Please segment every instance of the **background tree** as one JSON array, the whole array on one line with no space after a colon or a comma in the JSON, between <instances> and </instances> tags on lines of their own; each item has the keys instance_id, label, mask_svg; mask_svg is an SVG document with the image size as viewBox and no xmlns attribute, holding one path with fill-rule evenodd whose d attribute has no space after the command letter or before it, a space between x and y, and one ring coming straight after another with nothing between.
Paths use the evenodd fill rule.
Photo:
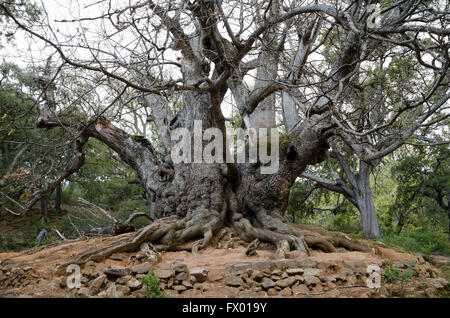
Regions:
<instances>
[{"instance_id":1,"label":"background tree","mask_svg":"<svg viewBox=\"0 0 450 318\"><path fill-rule=\"evenodd\" d=\"M411 214L419 214L423 209L433 221L434 225L447 224L446 231L449 232L449 205L448 207L450 189L449 178L449 168L450 152L447 144L440 146L436 146L429 148L417 147L410 147L408 154L393 167L392 172L393 176L397 182L397 193L394 204L391 210L395 217L396 221L396 233L399 234L402 230L403 226L411 219ZM440 228L432 228L437 232Z\"/></svg>"}]
</instances>

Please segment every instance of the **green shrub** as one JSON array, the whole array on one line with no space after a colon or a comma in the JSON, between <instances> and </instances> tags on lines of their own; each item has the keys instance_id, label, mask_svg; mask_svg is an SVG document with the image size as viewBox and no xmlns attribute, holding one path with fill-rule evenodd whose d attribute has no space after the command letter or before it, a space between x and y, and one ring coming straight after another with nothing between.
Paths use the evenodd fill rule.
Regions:
<instances>
[{"instance_id":1,"label":"green shrub","mask_svg":"<svg viewBox=\"0 0 450 318\"><path fill-rule=\"evenodd\" d=\"M412 276L412 264L409 265L407 270L403 271L399 269L394 266L389 262L385 265L383 277L386 283L405 283L409 282Z\"/></svg>"},{"instance_id":2,"label":"green shrub","mask_svg":"<svg viewBox=\"0 0 450 318\"><path fill-rule=\"evenodd\" d=\"M155 274L153 270L150 270L147 276L139 278L139 280L142 284L146 286L146 292L149 296L151 298L161 298L165 297L165 292L160 288L159 283L159 279Z\"/></svg>"}]
</instances>

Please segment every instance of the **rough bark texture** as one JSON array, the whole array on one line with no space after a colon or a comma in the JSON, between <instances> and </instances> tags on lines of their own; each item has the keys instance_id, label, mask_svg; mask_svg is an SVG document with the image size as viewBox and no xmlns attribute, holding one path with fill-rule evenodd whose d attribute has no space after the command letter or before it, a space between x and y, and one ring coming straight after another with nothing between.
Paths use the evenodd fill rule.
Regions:
<instances>
[{"instance_id":1,"label":"rough bark texture","mask_svg":"<svg viewBox=\"0 0 450 318\"><path fill-rule=\"evenodd\" d=\"M62 190L61 185L59 185L56 187L55 194L55 211L61 211L61 202Z\"/></svg>"},{"instance_id":2,"label":"rough bark texture","mask_svg":"<svg viewBox=\"0 0 450 318\"><path fill-rule=\"evenodd\" d=\"M48 214L48 210L49 198L48 196L44 196L41 200L41 217L45 222L49 222Z\"/></svg>"}]
</instances>

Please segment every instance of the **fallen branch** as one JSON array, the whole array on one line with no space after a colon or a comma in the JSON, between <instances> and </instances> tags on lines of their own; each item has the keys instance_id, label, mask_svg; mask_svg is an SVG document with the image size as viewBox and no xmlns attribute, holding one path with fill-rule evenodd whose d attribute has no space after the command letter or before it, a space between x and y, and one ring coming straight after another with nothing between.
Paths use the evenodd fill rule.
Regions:
<instances>
[{"instance_id":1,"label":"fallen branch","mask_svg":"<svg viewBox=\"0 0 450 318\"><path fill-rule=\"evenodd\" d=\"M99 211L103 214L115 224L116 223L121 223L116 220L118 219L116 219L105 210L98 206L82 198L79 198L79 202L87 205L90 206Z\"/></svg>"},{"instance_id":2,"label":"fallen branch","mask_svg":"<svg viewBox=\"0 0 450 318\"><path fill-rule=\"evenodd\" d=\"M125 222L122 223L126 224L130 223L136 218L141 217L145 217L149 219L151 221L153 221L151 217L147 214L143 212L135 212L137 213L132 213L129 217Z\"/></svg>"},{"instance_id":3,"label":"fallen branch","mask_svg":"<svg viewBox=\"0 0 450 318\"><path fill-rule=\"evenodd\" d=\"M67 239L57 230L59 229L54 229L55 231L62 240L66 241Z\"/></svg>"}]
</instances>

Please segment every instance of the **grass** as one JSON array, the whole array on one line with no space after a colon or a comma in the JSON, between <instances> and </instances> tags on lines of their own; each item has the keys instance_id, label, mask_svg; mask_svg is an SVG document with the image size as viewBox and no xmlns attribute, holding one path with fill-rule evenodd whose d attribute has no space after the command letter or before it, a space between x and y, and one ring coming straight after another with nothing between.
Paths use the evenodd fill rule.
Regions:
<instances>
[{"instance_id":1,"label":"grass","mask_svg":"<svg viewBox=\"0 0 450 318\"><path fill-rule=\"evenodd\" d=\"M396 247L398 251L404 252L408 252L419 253L427 255L434 253L442 255L450 255L450 243L447 234L443 233L427 232L415 232L417 233L412 233L396 235L392 233L385 234L382 238L383 242L391 246Z\"/></svg>"},{"instance_id":2,"label":"grass","mask_svg":"<svg viewBox=\"0 0 450 318\"><path fill-rule=\"evenodd\" d=\"M139 280L142 284L146 286L146 292L150 298L164 298L165 296L165 291L160 288L159 283L159 279L155 274L153 270L150 270L146 276L144 277L139 278Z\"/></svg>"}]
</instances>

